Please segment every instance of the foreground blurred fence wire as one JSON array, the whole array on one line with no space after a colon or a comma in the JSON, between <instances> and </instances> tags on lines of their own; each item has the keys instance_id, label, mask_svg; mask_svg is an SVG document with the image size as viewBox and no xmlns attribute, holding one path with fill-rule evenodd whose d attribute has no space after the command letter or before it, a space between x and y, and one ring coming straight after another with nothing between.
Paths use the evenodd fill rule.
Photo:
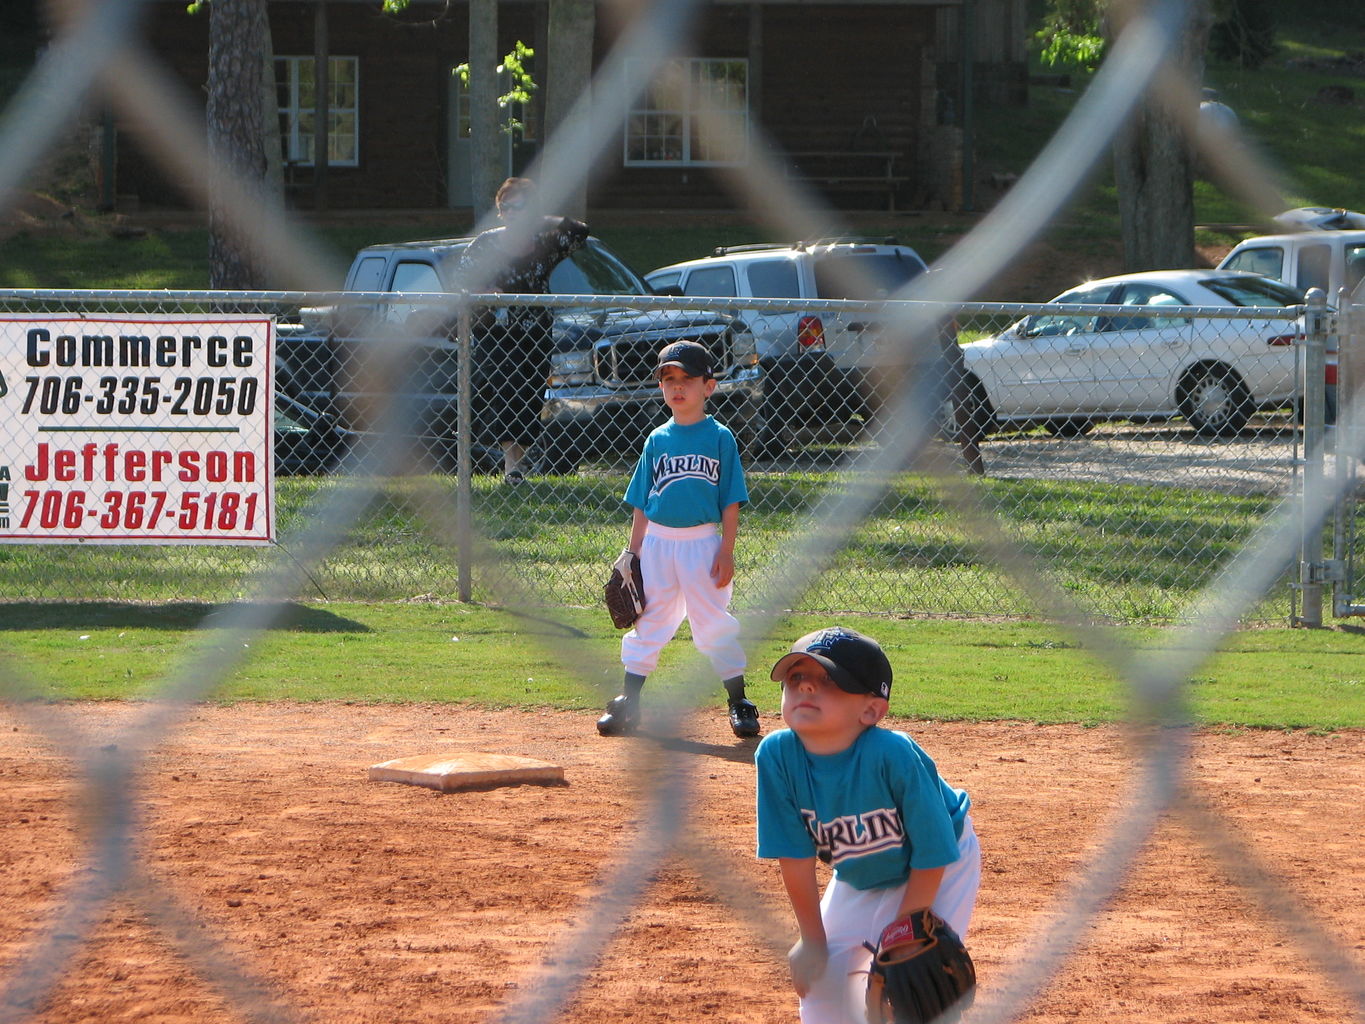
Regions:
<instances>
[{"instance_id":1,"label":"foreground blurred fence wire","mask_svg":"<svg viewBox=\"0 0 1365 1024\"><path fill-rule=\"evenodd\" d=\"M1142 4L1072 117L998 207L935 267L881 303L637 298L635 322L581 351L564 347L552 375L546 434L526 484L508 484L466 404L498 379L475 380L476 326L504 300L473 294L156 294L13 292L0 295L7 318L151 314L264 314L277 324L279 352L271 444L280 468L277 546L265 548L7 546L0 561L0 598L61 600L155 595L228 602L208 620L196 648L167 666L158 697L116 743L89 750L40 704L28 702L23 665L0 665L7 711L69 748L94 810L83 822L87 866L61 894L51 924L31 935L5 973L0 1021L34 1020L115 898L135 902L244 1020L302 1019L286 993L263 997L254 970L169 892L152 892L140 861L138 777L145 755L238 666L288 598L385 599L425 594L544 606L586 604L626 530L619 501L641 424L659 415L649 396L649 354L666 338L701 335L725 365L724 412L743 438L753 467L740 570L751 582L738 604L758 637L781 609L1044 615L1064 624L1126 680L1134 698L1136 734L1137 790L1056 912L1066 924L1025 952L973 1012L974 1022L1016 1020L1056 974L1119 885L1162 814L1192 818L1254 902L1277 907L1283 888L1271 870L1247 869L1234 828L1187 792L1184 682L1241 621L1298 615L1340 565L1355 566L1356 529L1347 518L1323 532L1338 498L1352 493L1359 450L1351 388L1342 388L1332 472L1324 471L1323 336L1353 337L1333 322L1300 330L1304 309L1221 310L1139 306L1012 307L971 304L971 295L1062 211L1131 109L1165 75L1168 95L1193 91L1163 67L1186 5ZM8 197L103 81L102 98L130 107L145 132L184 125L169 89L159 99L155 63L131 41L138 3L109 0L79 10L10 109L0 137L0 196ZM960 340L990 337L1026 316L1034 348L1060 355L1078 334L1118 339L1154 329L1170 332L1164 349L1123 356L1130 368L1151 367L1179 348L1208 350L1151 409L1134 415L1138 400L1093 367L1078 388L1091 404L1066 405L1067 395L1014 395L1031 377L991 371L964 348L982 391L962 391L972 414L945 418L916 383L929 375L945 318L955 317ZM542 1023L561 1013L664 859L704 856L674 842L686 811L688 761L682 749L667 753L670 783L646 794L640 842L600 882L606 898L585 907L570 957L548 962L495 1019ZM799 377L772 389L743 312L819 318L827 341L878 318L866 365L835 363L818 390ZM783 176L757 128L754 160L730 184L771 225L796 238L837 233L838 215ZM584 98L545 156L555 168L530 215L555 211L615 135L615 105ZM605 67L658 71L681 54L689 3L645 6ZM1348 956L1308 914L1291 936L1365 1017L1365 992ZM11 382L35 408L101 400L98 380L78 383L57 366ZM383 312L360 332L316 331L304 308L344 309L359 298ZM1106 621L1176 621L1169 649L1138 655ZM723 877L718 886L765 947L790 930ZM308 235L270 210L238 207L234 215L262 247ZM516 298L519 304L553 303L567 320L594 321L620 298ZM202 149L171 133L160 139L166 160L216 180ZM10 517L66 515L66 507L11 481ZM985 478L965 477L954 424L984 438ZM300 278L326 279L303 243L294 252ZM814 391L827 401L818 414L789 405ZM624 82L608 77L593 92L617 101ZM678 712L710 684L699 671ZM385 359L347 340L383 340ZM104 399L136 401L114 379ZM1350 344L1342 344L1342 377L1349 381Z\"/></svg>"}]
</instances>

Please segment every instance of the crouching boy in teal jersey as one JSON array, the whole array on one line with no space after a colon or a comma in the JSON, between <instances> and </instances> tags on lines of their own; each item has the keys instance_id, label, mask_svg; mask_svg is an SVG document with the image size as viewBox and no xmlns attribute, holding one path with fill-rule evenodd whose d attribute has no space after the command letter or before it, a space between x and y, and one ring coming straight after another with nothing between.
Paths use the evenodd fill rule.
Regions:
<instances>
[{"instance_id":1,"label":"crouching boy in teal jersey","mask_svg":"<svg viewBox=\"0 0 1365 1024\"><path fill-rule=\"evenodd\" d=\"M980 852L969 814L970 798L941 779L933 761L909 735L878 726L888 710L892 676L891 665L877 642L850 629L835 626L803 636L772 669L771 678L782 683L782 716L789 728L768 735L756 750L758 857L777 859L801 936L788 955L792 981L799 999L801 1024L863 1024L870 951L886 926L915 910L929 907L965 940L980 881ZM816 857L833 867L833 875L821 898L817 886Z\"/></svg>"}]
</instances>

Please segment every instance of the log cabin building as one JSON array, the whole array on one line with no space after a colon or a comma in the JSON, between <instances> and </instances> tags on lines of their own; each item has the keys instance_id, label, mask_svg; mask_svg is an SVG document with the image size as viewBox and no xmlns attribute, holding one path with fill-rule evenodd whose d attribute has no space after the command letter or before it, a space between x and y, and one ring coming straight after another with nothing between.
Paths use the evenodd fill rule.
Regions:
<instances>
[{"instance_id":1,"label":"log cabin building","mask_svg":"<svg viewBox=\"0 0 1365 1024\"><path fill-rule=\"evenodd\" d=\"M689 55L677 63L691 96L706 94L731 130L703 142L693 131L686 98L665 105L649 90L621 106L618 139L610 148L588 197L591 207L728 208L737 204L719 171L746 164L759 134L777 145L783 167L847 208L960 208L964 176L971 168L971 111L980 102L1024 105L1026 92L1024 0L702 0ZM268 0L287 199L298 208L358 209L467 207L471 204L467 94L454 68L468 59L468 5L457 0L415 0L402 16L383 14L381 0ZM144 29L148 44L202 101L207 74L209 16L186 14L184 0L148 3ZM131 136L119 135L115 171L117 195L146 206L184 205L189 201ZM518 39L534 49L532 76L549 48L547 3L503 0L498 5L498 53L510 52ZM505 136L507 171L516 174L531 161L542 139L543 88L516 114L524 128ZM328 160L319 176L313 155L314 69L325 54L328 68ZM609 7L599 4L593 48L594 66L610 58L618 29Z\"/></svg>"}]
</instances>

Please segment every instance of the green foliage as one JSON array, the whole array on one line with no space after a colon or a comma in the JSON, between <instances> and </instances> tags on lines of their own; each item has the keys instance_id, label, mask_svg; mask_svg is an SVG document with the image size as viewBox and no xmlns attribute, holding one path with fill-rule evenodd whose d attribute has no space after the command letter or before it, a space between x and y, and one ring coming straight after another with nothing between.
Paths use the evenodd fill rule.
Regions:
<instances>
[{"instance_id":1,"label":"green foliage","mask_svg":"<svg viewBox=\"0 0 1365 1024\"><path fill-rule=\"evenodd\" d=\"M1043 47L1040 53L1040 59L1046 66L1073 66L1089 71L1095 70L1102 62L1105 50L1105 41L1100 37L1087 34L1075 34L1058 31L1050 32L1040 31L1037 36Z\"/></svg>"},{"instance_id":2,"label":"green foliage","mask_svg":"<svg viewBox=\"0 0 1365 1024\"><path fill-rule=\"evenodd\" d=\"M1343 107L1321 101L1318 90L1337 84L1360 89L1352 55L1365 49L1365 5L1356 0L1334 1L1331 13L1318 6L1292 8L1275 4L1275 52L1256 69L1210 54L1204 79L1236 113L1253 149L1279 181L1285 207L1314 205L1365 209L1365 179L1358 171L1365 159L1365 136L1343 124ZM984 103L979 107L976 138L978 166L1023 173L1089 86L1089 72L1075 71L1066 87L1033 86L1026 109ZM1102 160L1063 216L1055 220L1047 235L1049 244L1075 252L1094 253L1094 271L1117 272L1121 267L1113 261L1117 202L1110 162ZM1195 183L1196 223L1221 225L1258 224L1266 211L1251 210L1235 192L1222 183L1200 178ZM1201 233L1197 240L1200 246L1228 248L1252 231ZM1045 301L1051 294L992 294L986 297L1008 300ZM1041 57L1034 51L1035 67L1042 67ZM1226 9L1215 6L1215 16L1223 16Z\"/></svg>"},{"instance_id":3,"label":"green foliage","mask_svg":"<svg viewBox=\"0 0 1365 1024\"><path fill-rule=\"evenodd\" d=\"M507 75L508 90L497 98L497 102L505 117L502 127L504 133L511 135L523 129L525 125L515 117L514 110L530 102L537 87L527 65L534 56L534 50L517 39L512 51L505 55L501 64L497 65L496 72L499 76ZM471 77L469 63L463 63L452 69L452 74L457 75L467 88Z\"/></svg>"},{"instance_id":4,"label":"green foliage","mask_svg":"<svg viewBox=\"0 0 1365 1024\"><path fill-rule=\"evenodd\" d=\"M1040 62L1046 66L1062 66L1094 71L1102 63L1106 48L1104 21L1110 0L1049 0L1042 26L1034 36L1040 47ZM1215 20L1210 33L1209 52L1219 59L1233 61L1250 68L1259 67L1275 50L1275 20L1271 0L1213 0L1213 11Z\"/></svg>"},{"instance_id":5,"label":"green foliage","mask_svg":"<svg viewBox=\"0 0 1365 1024\"><path fill-rule=\"evenodd\" d=\"M1068 66L1093 72L1102 61L1105 49L1105 41L1100 31L1107 0L1050 0L1041 27L1034 35L1041 48L1040 59L1045 66Z\"/></svg>"}]
</instances>

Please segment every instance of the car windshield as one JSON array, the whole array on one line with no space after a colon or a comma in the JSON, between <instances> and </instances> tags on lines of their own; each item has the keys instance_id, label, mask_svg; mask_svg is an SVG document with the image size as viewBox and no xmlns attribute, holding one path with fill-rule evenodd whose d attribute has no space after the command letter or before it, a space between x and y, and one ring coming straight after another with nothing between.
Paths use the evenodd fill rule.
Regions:
<instances>
[{"instance_id":1,"label":"car windshield","mask_svg":"<svg viewBox=\"0 0 1365 1024\"><path fill-rule=\"evenodd\" d=\"M596 238L589 238L584 247L562 262L552 271L549 282L551 293L565 295L579 294L596 295L643 295L652 293L649 286ZM442 256L442 272L453 279L459 267L460 255L469 243L461 242L445 251Z\"/></svg>"},{"instance_id":2,"label":"car windshield","mask_svg":"<svg viewBox=\"0 0 1365 1024\"><path fill-rule=\"evenodd\" d=\"M1039 314L1024 318L1018 325L1018 333L1023 337L1050 337L1092 333L1097 330L1097 317L1093 314ZM1051 300L1051 304L1102 305L1109 302L1115 287L1111 282L1099 285L1092 285L1068 292Z\"/></svg>"},{"instance_id":3,"label":"car windshield","mask_svg":"<svg viewBox=\"0 0 1365 1024\"><path fill-rule=\"evenodd\" d=\"M1365 279L1365 245L1346 246L1346 256L1345 265L1346 269L1345 286L1349 292L1354 292L1361 281Z\"/></svg>"},{"instance_id":4,"label":"car windshield","mask_svg":"<svg viewBox=\"0 0 1365 1024\"><path fill-rule=\"evenodd\" d=\"M387 261L381 256L363 258L359 261L353 274L350 289L354 291L368 292L379 291L383 289L383 276Z\"/></svg>"},{"instance_id":5,"label":"car windshield","mask_svg":"<svg viewBox=\"0 0 1365 1024\"><path fill-rule=\"evenodd\" d=\"M557 294L638 295L650 294L650 289L629 267L597 241L590 238L585 246L555 268L550 277L550 290Z\"/></svg>"},{"instance_id":6,"label":"car windshield","mask_svg":"<svg viewBox=\"0 0 1365 1024\"><path fill-rule=\"evenodd\" d=\"M1200 284L1233 305L1247 307L1275 307L1299 305L1305 301L1302 291L1284 282L1262 277L1238 277L1229 275L1209 277L1200 280Z\"/></svg>"},{"instance_id":7,"label":"car windshield","mask_svg":"<svg viewBox=\"0 0 1365 1024\"><path fill-rule=\"evenodd\" d=\"M1284 272L1284 250L1277 246L1265 246L1245 249L1228 258L1221 269L1246 271L1259 273L1272 278L1282 279Z\"/></svg>"},{"instance_id":8,"label":"car windshield","mask_svg":"<svg viewBox=\"0 0 1365 1024\"><path fill-rule=\"evenodd\" d=\"M816 258L813 263L818 298L834 299L875 300L885 298L925 270L925 266L918 258L906 252L897 251L890 253L843 253L833 252Z\"/></svg>"}]
</instances>

